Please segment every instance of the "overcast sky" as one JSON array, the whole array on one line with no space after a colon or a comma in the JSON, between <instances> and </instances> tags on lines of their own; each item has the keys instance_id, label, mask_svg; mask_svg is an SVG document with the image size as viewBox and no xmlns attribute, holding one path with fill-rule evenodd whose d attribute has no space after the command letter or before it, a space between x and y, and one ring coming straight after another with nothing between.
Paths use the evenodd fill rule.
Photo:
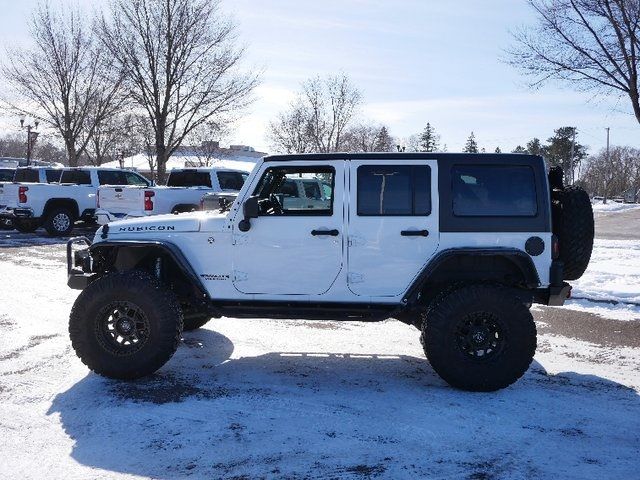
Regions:
<instances>
[{"instance_id":1,"label":"overcast sky","mask_svg":"<svg viewBox=\"0 0 640 480\"><path fill-rule=\"evenodd\" d=\"M365 95L362 116L387 125L394 136L405 137L420 131L428 120L435 127L449 151L459 151L473 129L480 146L491 152L498 146L506 152L536 136L544 140L559 126L577 126L581 143L589 145L592 153L605 145L605 127L610 126L612 143L640 147L640 127L631 115L627 100L614 98L594 100L559 85L550 85L538 91L527 89L525 80L511 67L499 61L511 41L508 30L534 20L525 0L460 0L456 2L429 0L223 0L223 10L235 17L243 41L247 46L247 64L265 69L262 83L256 92L256 100L227 142L248 144L268 152L265 129L268 122L290 102L302 81L316 74L346 72ZM0 41L6 46L29 41L26 20L37 0L0 0ZM105 3L100 0L79 0L80 5L98 6ZM13 124L7 119L3 120L5 130Z\"/></svg>"}]
</instances>

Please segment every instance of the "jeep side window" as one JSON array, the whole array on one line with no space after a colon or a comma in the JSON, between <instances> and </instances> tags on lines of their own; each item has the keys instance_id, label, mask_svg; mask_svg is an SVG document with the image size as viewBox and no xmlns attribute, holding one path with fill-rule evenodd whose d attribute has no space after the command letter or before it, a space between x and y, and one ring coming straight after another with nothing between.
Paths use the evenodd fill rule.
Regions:
<instances>
[{"instance_id":1,"label":"jeep side window","mask_svg":"<svg viewBox=\"0 0 640 480\"><path fill-rule=\"evenodd\" d=\"M421 165L404 165L392 166L364 165L357 168L357 210L359 216L428 216L431 212L431 191L430 184L431 180L430 167Z\"/></svg>"},{"instance_id":2,"label":"jeep side window","mask_svg":"<svg viewBox=\"0 0 640 480\"><path fill-rule=\"evenodd\" d=\"M453 213L457 216L535 216L537 212L537 205L534 174L532 168L528 166L476 165L457 165L452 168Z\"/></svg>"},{"instance_id":3,"label":"jeep side window","mask_svg":"<svg viewBox=\"0 0 640 480\"><path fill-rule=\"evenodd\" d=\"M259 197L259 203L261 215L333 215L333 188L335 172L332 167L312 166L310 167L275 167L267 169L260 180L254 194ZM315 184L318 195L308 196L314 191L307 191L306 183ZM328 195L319 195L321 183L327 184ZM302 195L299 189L299 184L307 196Z\"/></svg>"}]
</instances>

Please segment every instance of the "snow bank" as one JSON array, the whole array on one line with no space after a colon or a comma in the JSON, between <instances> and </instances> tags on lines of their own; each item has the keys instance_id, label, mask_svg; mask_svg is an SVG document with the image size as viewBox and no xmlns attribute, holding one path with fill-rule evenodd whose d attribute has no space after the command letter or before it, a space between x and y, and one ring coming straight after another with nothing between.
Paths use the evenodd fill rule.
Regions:
<instances>
[{"instance_id":1,"label":"snow bank","mask_svg":"<svg viewBox=\"0 0 640 480\"><path fill-rule=\"evenodd\" d=\"M640 208L640 204L631 204L614 202L613 200L608 200L606 205L600 200L596 200L592 202L592 207L594 212L615 212L631 210Z\"/></svg>"}]
</instances>

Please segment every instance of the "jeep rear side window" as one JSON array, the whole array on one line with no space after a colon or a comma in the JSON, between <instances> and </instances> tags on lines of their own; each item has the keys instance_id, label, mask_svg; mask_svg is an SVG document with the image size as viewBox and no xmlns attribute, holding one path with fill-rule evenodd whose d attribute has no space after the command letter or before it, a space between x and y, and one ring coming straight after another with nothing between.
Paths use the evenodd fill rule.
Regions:
<instances>
[{"instance_id":1,"label":"jeep rear side window","mask_svg":"<svg viewBox=\"0 0 640 480\"><path fill-rule=\"evenodd\" d=\"M66 184L87 185L91 185L90 175L88 171L76 170L67 170L62 173L60 179L60 183Z\"/></svg>"},{"instance_id":2,"label":"jeep rear side window","mask_svg":"<svg viewBox=\"0 0 640 480\"><path fill-rule=\"evenodd\" d=\"M333 212L333 190L335 171L332 167L277 167L269 168L263 175L254 193L259 199L261 215L321 215L331 216Z\"/></svg>"},{"instance_id":3,"label":"jeep rear side window","mask_svg":"<svg viewBox=\"0 0 640 480\"><path fill-rule=\"evenodd\" d=\"M167 181L167 186L174 187L206 187L211 188L212 186L210 172L186 171L172 171Z\"/></svg>"},{"instance_id":4,"label":"jeep rear side window","mask_svg":"<svg viewBox=\"0 0 640 480\"><path fill-rule=\"evenodd\" d=\"M418 165L396 165L381 166L367 165L358 167L357 174L357 210L359 216L428 216L431 212L431 178L430 167Z\"/></svg>"},{"instance_id":5,"label":"jeep rear side window","mask_svg":"<svg viewBox=\"0 0 640 480\"><path fill-rule=\"evenodd\" d=\"M457 165L452 168L453 213L457 216L512 216L531 217L537 215L537 203L533 168L527 166L475 165Z\"/></svg>"}]
</instances>

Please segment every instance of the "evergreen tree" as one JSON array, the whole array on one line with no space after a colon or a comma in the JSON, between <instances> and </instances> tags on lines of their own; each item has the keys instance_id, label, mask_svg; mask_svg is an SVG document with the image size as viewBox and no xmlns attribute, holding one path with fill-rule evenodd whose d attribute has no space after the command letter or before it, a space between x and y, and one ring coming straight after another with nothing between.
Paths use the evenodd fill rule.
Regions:
<instances>
[{"instance_id":1,"label":"evergreen tree","mask_svg":"<svg viewBox=\"0 0 640 480\"><path fill-rule=\"evenodd\" d=\"M515 149L512 152L512 153L525 154L527 153L527 150L523 147L521 145L517 145Z\"/></svg>"},{"instance_id":2,"label":"evergreen tree","mask_svg":"<svg viewBox=\"0 0 640 480\"><path fill-rule=\"evenodd\" d=\"M466 142L465 146L463 150L464 153L479 153L478 145L475 138L474 132L472 131Z\"/></svg>"},{"instance_id":3,"label":"evergreen tree","mask_svg":"<svg viewBox=\"0 0 640 480\"><path fill-rule=\"evenodd\" d=\"M572 168L571 163L573 135L574 135L574 127L561 127L553 131L555 135L547 140L548 144L544 149L544 156L551 166L562 166L565 174L565 178L571 178L569 174ZM573 148L573 168L587 156L586 147L576 142Z\"/></svg>"},{"instance_id":4,"label":"evergreen tree","mask_svg":"<svg viewBox=\"0 0 640 480\"><path fill-rule=\"evenodd\" d=\"M526 151L528 154L535 155L544 155L544 146L543 146L538 138L534 138L526 144Z\"/></svg>"},{"instance_id":5,"label":"evergreen tree","mask_svg":"<svg viewBox=\"0 0 640 480\"><path fill-rule=\"evenodd\" d=\"M422 133L420 134L419 139L419 143L418 147L420 152L434 152L438 150L438 146L440 138L437 134L433 126L428 122Z\"/></svg>"},{"instance_id":6,"label":"evergreen tree","mask_svg":"<svg viewBox=\"0 0 640 480\"><path fill-rule=\"evenodd\" d=\"M389 152L394 150L394 140L389 133L386 126L382 126L376 136L374 146L374 152Z\"/></svg>"}]
</instances>

